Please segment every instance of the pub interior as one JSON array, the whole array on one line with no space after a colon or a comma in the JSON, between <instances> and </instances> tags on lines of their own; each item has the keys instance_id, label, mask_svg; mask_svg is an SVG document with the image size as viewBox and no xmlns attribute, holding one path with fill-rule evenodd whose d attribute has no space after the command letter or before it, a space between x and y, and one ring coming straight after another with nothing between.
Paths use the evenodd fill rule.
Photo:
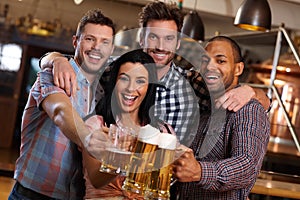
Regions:
<instances>
[{"instance_id":1,"label":"pub interior","mask_svg":"<svg viewBox=\"0 0 300 200\"><path fill-rule=\"evenodd\" d=\"M39 70L38 61L41 56L50 51L57 51L68 54L73 54L73 50L71 38L79 20L83 13L92 8L99 7L107 15L115 21L117 30L120 36L123 30L138 28L137 16L141 9L150 0L85 0L81 1L66 0L62 1L56 0L49 1L45 0L1 0L0 5L0 136L0 199L7 199L14 182L13 178L14 164L19 152L20 142L20 133L22 113L27 100L28 92ZM279 56L274 84L278 91L279 99L272 95L272 106L269 112L269 117L271 124L271 137L260 174L254 187L249 197L251 200L266 199L300 199L300 150L298 141L300 137L300 67L285 37L283 37ZM174 0L187 14L192 10L196 11L202 20L205 31L205 35L201 45L210 38L218 34L227 35L233 38L241 45L246 63L246 72L243 76L241 82L268 86L270 83L275 45L278 38L278 27L284 27L294 46L297 55L300 51L300 24L299 17L300 0L268 0L272 14L271 30L267 32L261 31L257 32L241 29L232 24L242 0ZM120 40L115 41L116 47L114 53L119 54L129 47ZM137 38L131 36L129 45L133 48L139 44ZM184 42L181 48L186 49L190 47L188 42ZM280 107L280 98L284 107ZM178 56L177 62L182 62Z\"/></svg>"}]
</instances>

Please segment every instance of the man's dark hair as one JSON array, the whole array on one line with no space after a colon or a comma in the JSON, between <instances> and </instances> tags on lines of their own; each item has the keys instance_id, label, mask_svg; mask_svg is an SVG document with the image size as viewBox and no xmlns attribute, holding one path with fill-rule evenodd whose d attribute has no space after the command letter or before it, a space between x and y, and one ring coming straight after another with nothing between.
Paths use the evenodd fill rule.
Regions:
<instances>
[{"instance_id":1,"label":"man's dark hair","mask_svg":"<svg viewBox=\"0 0 300 200\"><path fill-rule=\"evenodd\" d=\"M177 26L177 31L180 33L183 25L183 14L176 4L177 3L173 3L167 4L163 2L157 1L153 1L155 2L148 3L142 10L139 14L139 21L142 26L143 27L147 27L147 23L152 20L174 20Z\"/></svg>"},{"instance_id":2,"label":"man's dark hair","mask_svg":"<svg viewBox=\"0 0 300 200\"><path fill-rule=\"evenodd\" d=\"M242 56L241 49L237 42L229 37L225 36L216 36L208 40L207 44L211 43L209 42L218 41L227 41L231 46L233 50L234 57L234 61L235 63L242 62L243 62L243 58Z\"/></svg>"},{"instance_id":3,"label":"man's dark hair","mask_svg":"<svg viewBox=\"0 0 300 200\"><path fill-rule=\"evenodd\" d=\"M79 37L84 30L86 24L90 23L94 24L105 25L112 28L113 32L113 35L115 35L115 26L110 18L105 16L99 8L94 9L90 10L89 10L81 19L78 25L76 33L76 36Z\"/></svg>"}]
</instances>

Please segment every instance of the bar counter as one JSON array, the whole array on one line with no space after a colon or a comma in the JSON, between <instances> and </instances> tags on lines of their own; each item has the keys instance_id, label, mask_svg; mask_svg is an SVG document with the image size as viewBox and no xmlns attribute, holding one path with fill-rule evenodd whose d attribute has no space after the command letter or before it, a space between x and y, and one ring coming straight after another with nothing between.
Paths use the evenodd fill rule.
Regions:
<instances>
[{"instance_id":1,"label":"bar counter","mask_svg":"<svg viewBox=\"0 0 300 200\"><path fill-rule=\"evenodd\" d=\"M274 139L269 142L267 154L265 157L265 164L267 169L262 169L251 192L252 194L256 194L286 198L295 199L300 199L300 178L299 173L300 165L300 152L297 151L296 146L292 145L288 145L274 142ZM273 172L282 166L282 165L286 165L286 172L281 173L279 172ZM290 174L286 173L290 171ZM298 174L295 174L296 171Z\"/></svg>"},{"instance_id":2,"label":"bar counter","mask_svg":"<svg viewBox=\"0 0 300 200\"><path fill-rule=\"evenodd\" d=\"M251 192L251 193L255 194L259 194L263 195L280 197L296 199L300 199L300 178L297 176L292 176L281 174L269 172L262 171L259 176Z\"/></svg>"}]
</instances>

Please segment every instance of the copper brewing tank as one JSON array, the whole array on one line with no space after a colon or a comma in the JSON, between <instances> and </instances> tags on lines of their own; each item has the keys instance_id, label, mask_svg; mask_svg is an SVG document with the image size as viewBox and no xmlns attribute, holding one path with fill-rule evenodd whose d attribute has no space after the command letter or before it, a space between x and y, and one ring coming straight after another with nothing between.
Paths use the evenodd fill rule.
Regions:
<instances>
[{"instance_id":1,"label":"copper brewing tank","mask_svg":"<svg viewBox=\"0 0 300 200\"><path fill-rule=\"evenodd\" d=\"M292 54L287 53L281 56L277 68L276 79L274 83L279 92L281 96L282 101L294 127L299 140L300 138L300 67L297 63ZM271 123L271 140L277 137L276 142L290 145L294 145L294 143L283 114L283 110L279 107L277 99L273 97L272 109L270 111L269 115ZM253 64L249 66L251 72L250 75L249 82L256 83L261 83L266 85L270 85L270 77L272 66L272 60L270 59L260 64Z\"/></svg>"}]
</instances>

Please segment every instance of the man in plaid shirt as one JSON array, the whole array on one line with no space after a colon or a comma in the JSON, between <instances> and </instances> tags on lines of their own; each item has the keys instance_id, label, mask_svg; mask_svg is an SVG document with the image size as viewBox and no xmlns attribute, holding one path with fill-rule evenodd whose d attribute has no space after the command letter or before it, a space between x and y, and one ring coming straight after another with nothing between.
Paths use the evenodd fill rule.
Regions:
<instances>
[{"instance_id":1,"label":"man in plaid shirt","mask_svg":"<svg viewBox=\"0 0 300 200\"><path fill-rule=\"evenodd\" d=\"M113 50L113 36L115 32L114 25L111 19L103 15L100 9L95 9L87 12L82 18L78 24L76 35L73 38L73 43L75 50L75 56L69 61L77 76L78 85L80 89L72 97L68 97L65 91L54 85L52 71L48 69L39 72L38 76L30 91L29 97L23 115L22 122L20 155L16 162L14 178L16 181L8 200L17 200L21 199L25 200L34 199L53 200L61 199L65 200L70 199L74 200L83 198L85 190L82 169L82 158L81 153L78 149L83 147L81 139L90 134L90 131L86 128L82 119L92 113L97 101L102 98L103 94L98 82L103 66L107 61Z\"/></svg>"},{"instance_id":2,"label":"man in plaid shirt","mask_svg":"<svg viewBox=\"0 0 300 200\"><path fill-rule=\"evenodd\" d=\"M213 109L209 111L202 112L200 118L201 123L196 136L190 147L179 159L174 162L173 172L178 181L174 186L175 190L172 196L177 199L188 200L226 200L231 199L242 200L246 200L254 184L262 164L263 159L266 152L270 134L270 123L266 112L262 105L256 100L252 99L244 106L236 112L227 111L222 109ZM221 95L226 91L239 87L238 82L238 78L242 74L244 67L240 49L237 43L228 37L221 36L217 36L208 41L206 49L211 59L209 64L201 70L213 99Z\"/></svg>"}]
</instances>

